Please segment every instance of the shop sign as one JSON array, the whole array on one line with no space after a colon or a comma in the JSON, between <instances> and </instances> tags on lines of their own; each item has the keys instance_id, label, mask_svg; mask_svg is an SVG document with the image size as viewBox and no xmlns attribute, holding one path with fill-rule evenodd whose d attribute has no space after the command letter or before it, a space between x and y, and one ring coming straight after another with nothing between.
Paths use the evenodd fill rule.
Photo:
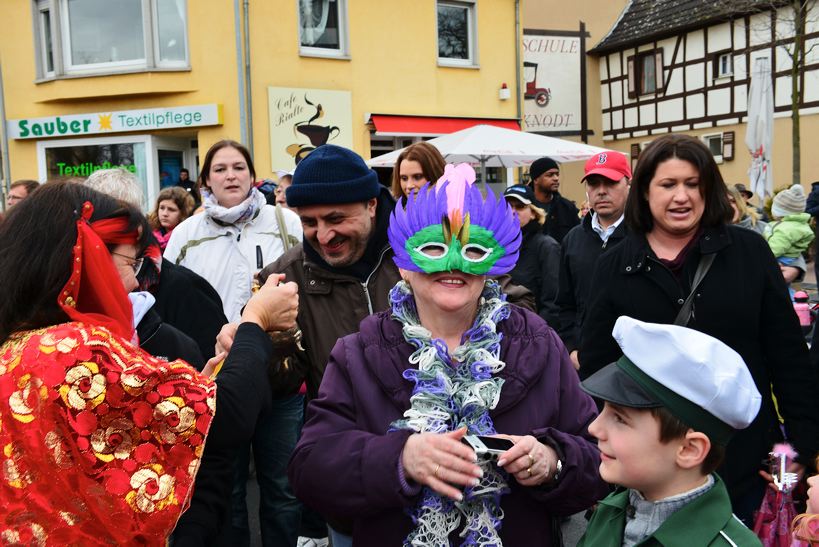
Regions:
<instances>
[{"instance_id":1,"label":"shop sign","mask_svg":"<svg viewBox=\"0 0 819 547\"><path fill-rule=\"evenodd\" d=\"M532 29L525 29L522 42L523 48L524 110L523 121L525 130L547 135L565 135L580 134L584 131L583 118L582 68L586 61L582 33L563 31L552 31Z\"/></svg>"},{"instance_id":2,"label":"shop sign","mask_svg":"<svg viewBox=\"0 0 819 547\"><path fill-rule=\"evenodd\" d=\"M72 115L63 115L39 118L9 120L7 124L9 138L17 139L34 139L52 137L69 137L109 133L146 131L150 130L222 125L222 106L217 104L120 111L114 111Z\"/></svg>"},{"instance_id":3,"label":"shop sign","mask_svg":"<svg viewBox=\"0 0 819 547\"><path fill-rule=\"evenodd\" d=\"M316 89L268 87L269 121L271 144L271 170L284 169L290 170L317 147L329 143L349 148L353 148L353 131L351 91Z\"/></svg>"}]
</instances>

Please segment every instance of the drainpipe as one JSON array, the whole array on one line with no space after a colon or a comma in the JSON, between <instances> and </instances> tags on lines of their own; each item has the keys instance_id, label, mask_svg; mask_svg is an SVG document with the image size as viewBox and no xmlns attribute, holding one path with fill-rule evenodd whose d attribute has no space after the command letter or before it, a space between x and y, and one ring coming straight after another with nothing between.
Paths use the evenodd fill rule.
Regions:
<instances>
[{"instance_id":1,"label":"drainpipe","mask_svg":"<svg viewBox=\"0 0 819 547\"><path fill-rule=\"evenodd\" d=\"M515 86L516 96L516 111L518 120L522 125L522 107L520 98L521 94L521 38L520 5L520 0L515 0L515 56L516 78Z\"/></svg>"},{"instance_id":2,"label":"drainpipe","mask_svg":"<svg viewBox=\"0 0 819 547\"><path fill-rule=\"evenodd\" d=\"M523 127L521 96L521 42L522 38L521 33L520 10L520 0L515 0L515 75L516 73L515 84L516 113L519 124ZM517 182L523 181L523 175L522 168L517 167ZM506 185L516 184L514 180L509 180Z\"/></svg>"},{"instance_id":3,"label":"drainpipe","mask_svg":"<svg viewBox=\"0 0 819 547\"><path fill-rule=\"evenodd\" d=\"M8 195L11 179L9 153L9 147L7 131L7 124L4 97L4 91L2 71L2 65L0 65L0 125L0 134L2 134L2 169L3 175L2 186L3 190L2 211L6 209L6 201L5 197Z\"/></svg>"},{"instance_id":4,"label":"drainpipe","mask_svg":"<svg viewBox=\"0 0 819 547\"><path fill-rule=\"evenodd\" d=\"M235 36L236 59L237 73L237 84L239 88L238 99L239 97L240 123L240 140L243 144L247 144L248 140L247 123L246 98L244 82L244 75L241 36L241 18L239 4L239 0L234 0L234 14Z\"/></svg>"},{"instance_id":5,"label":"drainpipe","mask_svg":"<svg viewBox=\"0 0 819 547\"><path fill-rule=\"evenodd\" d=\"M243 21L244 41L245 69L245 86L247 110L247 145L252 158L254 155L254 144L252 95L251 74L251 60L249 30L249 0L244 0L243 5L244 17Z\"/></svg>"}]
</instances>

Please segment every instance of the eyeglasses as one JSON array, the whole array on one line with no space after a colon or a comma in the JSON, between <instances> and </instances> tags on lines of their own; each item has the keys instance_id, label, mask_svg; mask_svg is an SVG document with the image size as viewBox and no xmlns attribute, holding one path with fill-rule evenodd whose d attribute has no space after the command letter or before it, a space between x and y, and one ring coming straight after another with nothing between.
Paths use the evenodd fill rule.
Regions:
<instances>
[{"instance_id":1,"label":"eyeglasses","mask_svg":"<svg viewBox=\"0 0 819 547\"><path fill-rule=\"evenodd\" d=\"M112 250L111 254L127 259L132 262L128 264L133 268L134 274L136 276L139 272L143 264L144 260L142 257L138 258L133 257L119 253L113 252Z\"/></svg>"}]
</instances>

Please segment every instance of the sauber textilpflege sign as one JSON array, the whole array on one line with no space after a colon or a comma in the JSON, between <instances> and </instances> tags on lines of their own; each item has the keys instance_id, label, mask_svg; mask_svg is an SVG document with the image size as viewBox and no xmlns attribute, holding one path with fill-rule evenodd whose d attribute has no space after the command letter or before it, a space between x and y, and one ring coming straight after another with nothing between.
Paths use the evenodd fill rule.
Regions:
<instances>
[{"instance_id":1,"label":"sauber textilpflege sign","mask_svg":"<svg viewBox=\"0 0 819 547\"><path fill-rule=\"evenodd\" d=\"M134 110L101 112L82 114L62 115L39 118L9 120L7 124L9 136L14 139L33 139L53 137L70 137L97 134L191 127L218 125L222 125L222 107L217 104L200 105Z\"/></svg>"}]
</instances>

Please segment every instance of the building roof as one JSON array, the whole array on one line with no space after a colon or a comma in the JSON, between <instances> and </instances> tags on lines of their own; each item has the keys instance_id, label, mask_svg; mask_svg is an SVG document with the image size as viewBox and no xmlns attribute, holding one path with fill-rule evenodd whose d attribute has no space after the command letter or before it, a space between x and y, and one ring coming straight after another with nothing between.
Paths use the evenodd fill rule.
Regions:
<instances>
[{"instance_id":1,"label":"building roof","mask_svg":"<svg viewBox=\"0 0 819 547\"><path fill-rule=\"evenodd\" d=\"M700 28L719 21L746 14L766 10L773 3L769 0L630 0L618 20L609 32L589 53L599 54L622 49L654 40L676 35L683 31Z\"/></svg>"}]
</instances>

